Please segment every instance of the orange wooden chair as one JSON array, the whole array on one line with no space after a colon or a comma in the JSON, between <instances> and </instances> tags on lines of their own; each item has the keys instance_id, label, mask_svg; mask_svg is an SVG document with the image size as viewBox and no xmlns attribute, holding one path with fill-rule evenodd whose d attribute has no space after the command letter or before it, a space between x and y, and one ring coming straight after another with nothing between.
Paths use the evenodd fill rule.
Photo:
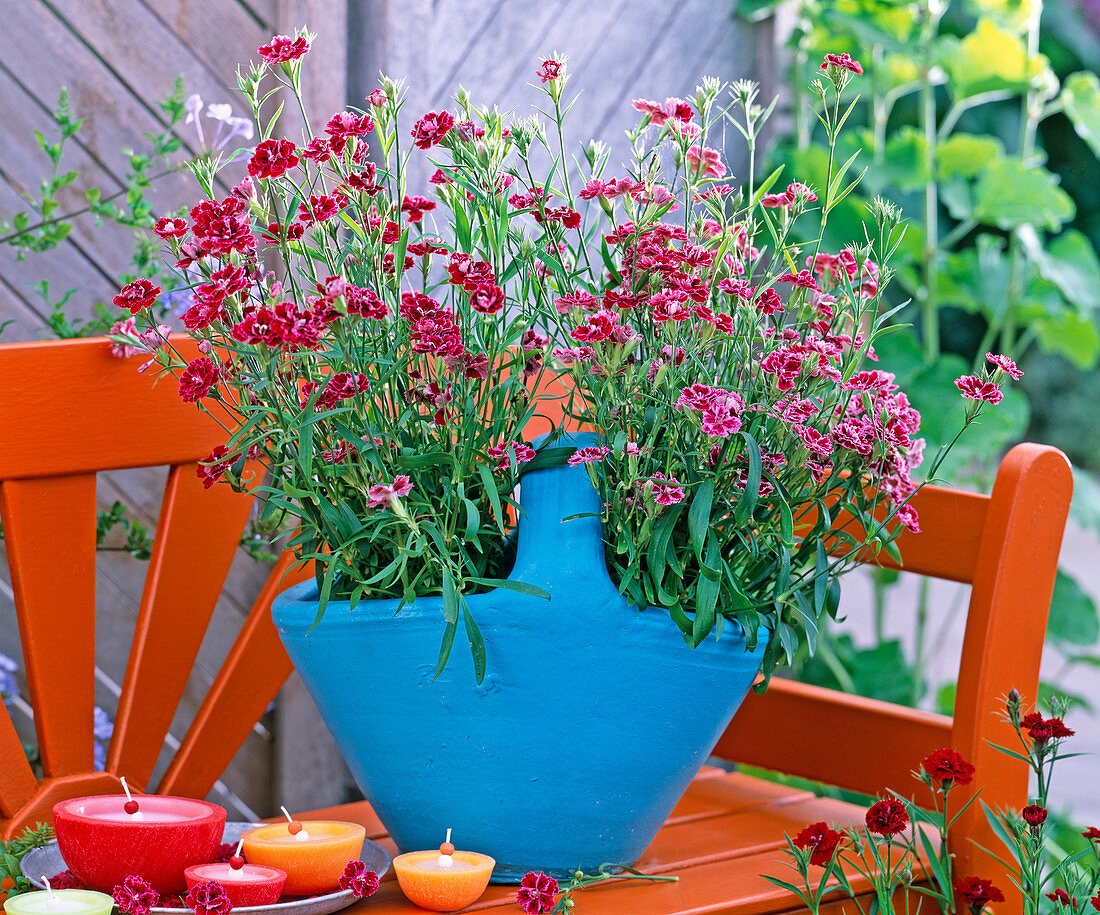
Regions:
<instances>
[{"instance_id":1,"label":"orange wooden chair","mask_svg":"<svg viewBox=\"0 0 1100 915\"><path fill-rule=\"evenodd\" d=\"M65 797L118 791L116 773L159 793L205 796L292 669L269 619L269 601L293 579L283 579L289 559L276 566L167 772L154 789L149 780L250 509L249 499L221 485L204 492L193 469L225 435L212 420L180 402L170 381L153 387L131 361L115 360L102 340L0 346L0 389L7 395L0 416L8 432L0 441L0 505L44 776L36 781L7 713L0 714L0 838L49 817L52 804ZM766 696L750 696L714 751L717 756L873 794L912 789L911 769L933 749L951 745L977 766L984 800L995 807L1026 804L1027 771L988 746L1010 742L1011 731L996 715L1003 695L1014 686L1028 699L1037 692L1040 654L1073 479L1066 457L1053 448L1021 444L1003 460L990 497L927 486L916 499L925 532L900 538L906 570L973 585L953 719L787 681L774 681ZM701 772L639 864L647 872L679 874L680 882L667 884L614 884L587 892L584 904L599 914L776 913L798 910L797 900L759 876L782 873L783 836L821 819L839 824L860 822L863 809L739 773L707 767ZM167 465L171 466L105 773L92 772L95 474L102 469ZM1004 912L1017 911L1006 880L973 842L997 847L976 805L956 828L957 873L993 877L1010 898ZM371 837L394 849L370 807L364 802L324 811L326 815L364 822ZM412 913L392 879L368 902L371 913ZM474 908L515 910L512 889L493 886Z\"/></svg>"}]
</instances>

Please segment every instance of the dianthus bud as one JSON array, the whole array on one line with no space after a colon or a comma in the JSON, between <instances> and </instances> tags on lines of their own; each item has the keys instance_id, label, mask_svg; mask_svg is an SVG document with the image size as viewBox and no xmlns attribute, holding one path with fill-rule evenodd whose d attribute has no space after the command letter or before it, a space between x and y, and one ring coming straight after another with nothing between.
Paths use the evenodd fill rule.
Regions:
<instances>
[{"instance_id":1,"label":"dianthus bud","mask_svg":"<svg viewBox=\"0 0 1100 915\"><path fill-rule=\"evenodd\" d=\"M1015 727L1019 727L1020 721L1020 695L1017 689L1012 688L1009 693L1006 702L1006 708L1009 720Z\"/></svg>"},{"instance_id":2,"label":"dianthus bud","mask_svg":"<svg viewBox=\"0 0 1100 915\"><path fill-rule=\"evenodd\" d=\"M468 92L464 87L460 85L457 90L454 97L457 104L465 109L469 105L470 97Z\"/></svg>"},{"instance_id":3,"label":"dianthus bud","mask_svg":"<svg viewBox=\"0 0 1100 915\"><path fill-rule=\"evenodd\" d=\"M882 197L876 196L866 205L869 212L879 229L888 233L901 221L901 212L898 206Z\"/></svg>"}]
</instances>

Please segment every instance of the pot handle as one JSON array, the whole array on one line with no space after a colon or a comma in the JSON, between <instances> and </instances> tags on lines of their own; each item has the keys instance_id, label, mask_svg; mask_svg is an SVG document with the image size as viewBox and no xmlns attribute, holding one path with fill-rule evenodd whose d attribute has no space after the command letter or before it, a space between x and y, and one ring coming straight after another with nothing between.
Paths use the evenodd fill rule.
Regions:
<instances>
[{"instance_id":1,"label":"pot handle","mask_svg":"<svg viewBox=\"0 0 1100 915\"><path fill-rule=\"evenodd\" d=\"M541 585L578 579L602 579L610 585L605 562L602 522L599 515L603 506L584 466L561 465L531 472L523 476L520 486L520 503L523 510L518 529L517 557L509 579ZM568 441L563 444L587 445L597 441L593 435L593 441Z\"/></svg>"}]
</instances>

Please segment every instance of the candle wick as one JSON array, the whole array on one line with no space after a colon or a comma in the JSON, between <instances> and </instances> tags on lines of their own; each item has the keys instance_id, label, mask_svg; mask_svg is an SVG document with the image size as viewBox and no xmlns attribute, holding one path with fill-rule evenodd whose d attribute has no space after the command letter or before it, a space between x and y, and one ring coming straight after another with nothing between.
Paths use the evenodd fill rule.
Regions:
<instances>
[{"instance_id":1,"label":"candle wick","mask_svg":"<svg viewBox=\"0 0 1100 915\"><path fill-rule=\"evenodd\" d=\"M45 885L49 898L54 898L55 894L50 883L49 879L44 875L40 876L42 881Z\"/></svg>"},{"instance_id":2,"label":"candle wick","mask_svg":"<svg viewBox=\"0 0 1100 915\"><path fill-rule=\"evenodd\" d=\"M294 822L293 818L287 810L285 806L281 806L280 809L285 816L289 822Z\"/></svg>"},{"instance_id":3,"label":"candle wick","mask_svg":"<svg viewBox=\"0 0 1100 915\"><path fill-rule=\"evenodd\" d=\"M235 855L240 856L242 852L243 846L243 839L240 839L236 848Z\"/></svg>"},{"instance_id":4,"label":"candle wick","mask_svg":"<svg viewBox=\"0 0 1100 915\"><path fill-rule=\"evenodd\" d=\"M445 842L449 843L451 842L452 828L448 828L446 833L446 837Z\"/></svg>"},{"instance_id":5,"label":"candle wick","mask_svg":"<svg viewBox=\"0 0 1100 915\"><path fill-rule=\"evenodd\" d=\"M127 784L125 776L120 776L119 779L121 783L123 789L129 801L133 800L130 790Z\"/></svg>"}]
</instances>

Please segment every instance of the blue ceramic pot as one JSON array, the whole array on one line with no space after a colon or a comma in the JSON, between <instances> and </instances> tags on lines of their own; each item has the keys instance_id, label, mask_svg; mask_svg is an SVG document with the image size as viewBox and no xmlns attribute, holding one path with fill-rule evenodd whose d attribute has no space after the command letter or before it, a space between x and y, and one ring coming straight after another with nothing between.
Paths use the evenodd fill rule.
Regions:
<instances>
[{"instance_id":1,"label":"blue ceramic pot","mask_svg":"<svg viewBox=\"0 0 1100 915\"><path fill-rule=\"evenodd\" d=\"M444 625L441 598L421 598L397 612L398 601L330 602L320 626L307 635L317 613L315 583L290 588L273 603L273 617L283 641L363 791L402 852L437 847L450 826L457 846L496 858L495 882L513 882L532 869L558 873L639 859L738 708L761 664L763 643L751 655L737 626L727 625L721 638L690 649L663 609L633 610L607 577L599 518L561 519L601 509L584 467L554 467L525 474L520 492L524 513L512 577L549 591L550 601L502 589L466 598L487 644L487 674L478 687L460 624L451 659L439 679L433 677Z\"/></svg>"}]
</instances>

